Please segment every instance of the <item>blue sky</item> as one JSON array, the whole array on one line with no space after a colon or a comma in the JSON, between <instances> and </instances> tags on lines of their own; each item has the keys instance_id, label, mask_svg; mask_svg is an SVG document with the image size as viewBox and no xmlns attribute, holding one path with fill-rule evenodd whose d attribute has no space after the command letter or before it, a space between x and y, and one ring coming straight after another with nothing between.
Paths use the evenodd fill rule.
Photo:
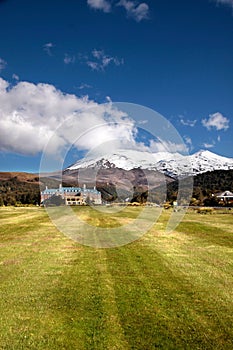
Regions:
<instances>
[{"instance_id":1,"label":"blue sky","mask_svg":"<svg viewBox=\"0 0 233 350\"><path fill-rule=\"evenodd\" d=\"M101 107L101 103L109 103L109 116L115 121L124 118L111 110L111 102L125 102L139 104L157 111L173 124L183 139L190 154L204 148L224 156L232 157L233 79L233 0L130 0L59 0L55 1L3 0L0 4L0 153L0 171L38 171L41 155L45 145L56 131L56 126L65 124L67 120L75 120L75 128L67 127L56 136L53 152L67 146L68 133L76 130L79 138L79 129L83 133L99 123L108 123ZM103 132L103 142L108 140L104 135L113 133L121 138L133 142L134 136L133 126L124 129L108 126ZM80 141L72 154L78 157L92 148L99 135L92 133L90 142Z\"/></svg>"}]
</instances>

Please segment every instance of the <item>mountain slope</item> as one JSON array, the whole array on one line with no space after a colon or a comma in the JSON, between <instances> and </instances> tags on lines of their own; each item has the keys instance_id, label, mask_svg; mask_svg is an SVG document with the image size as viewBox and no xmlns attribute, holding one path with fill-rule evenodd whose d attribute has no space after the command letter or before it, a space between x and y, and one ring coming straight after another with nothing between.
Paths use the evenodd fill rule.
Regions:
<instances>
[{"instance_id":1,"label":"mountain slope","mask_svg":"<svg viewBox=\"0 0 233 350\"><path fill-rule=\"evenodd\" d=\"M66 169L64 171L71 171L81 169L95 168L100 169L111 169L120 168L128 171L136 168L158 171L177 179L178 176L186 176L195 175L216 170L228 170L233 169L233 158L228 158L220 156L209 151L200 151L192 155L182 155L178 153L161 152L155 153L144 152L133 150L119 150L112 154L107 154L103 156L90 157L80 160Z\"/></svg>"}]
</instances>

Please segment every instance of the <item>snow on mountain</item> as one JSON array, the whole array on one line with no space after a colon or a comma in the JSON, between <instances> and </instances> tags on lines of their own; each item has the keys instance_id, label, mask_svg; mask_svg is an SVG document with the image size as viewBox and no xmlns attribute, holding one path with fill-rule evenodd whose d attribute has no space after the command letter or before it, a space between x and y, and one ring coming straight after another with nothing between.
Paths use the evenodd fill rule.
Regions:
<instances>
[{"instance_id":1,"label":"snow on mountain","mask_svg":"<svg viewBox=\"0 0 233 350\"><path fill-rule=\"evenodd\" d=\"M233 158L229 158L221 156L209 151L205 150L206 151L200 151L190 156L191 161L194 173L202 173L207 171L220 170L228 170L233 169Z\"/></svg>"},{"instance_id":2,"label":"snow on mountain","mask_svg":"<svg viewBox=\"0 0 233 350\"><path fill-rule=\"evenodd\" d=\"M223 157L206 150L198 152L192 155L182 155L178 153L160 152L154 153L131 150L118 150L115 153L103 155L95 157L87 157L78 161L65 170L76 170L86 168L91 168L95 167L100 168L120 168L126 170L138 168L150 170L157 170L173 177L194 175L215 170L226 170L233 169L233 158L229 158Z\"/></svg>"}]
</instances>

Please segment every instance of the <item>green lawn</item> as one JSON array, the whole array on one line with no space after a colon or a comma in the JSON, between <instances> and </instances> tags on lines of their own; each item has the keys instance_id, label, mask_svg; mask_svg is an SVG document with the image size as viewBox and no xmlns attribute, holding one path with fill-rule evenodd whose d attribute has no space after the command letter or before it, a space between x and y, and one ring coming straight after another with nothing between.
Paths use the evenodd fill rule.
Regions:
<instances>
[{"instance_id":1,"label":"green lawn","mask_svg":"<svg viewBox=\"0 0 233 350\"><path fill-rule=\"evenodd\" d=\"M151 230L139 240L123 247L107 249L99 249L83 246L67 238L54 227L43 208L7 208L0 208L0 349L12 350L36 349L63 349L72 350L95 349L99 350L130 349L150 350L155 349L215 349L233 349L233 212L226 213L200 214L189 211L174 233L168 234L163 233L170 213L165 211ZM115 228L125 220L131 220L140 208L133 207L120 214L112 214L111 223ZM87 221L90 208L76 208ZM101 222L107 224L107 215L101 215ZM94 226L99 214L90 218Z\"/></svg>"}]
</instances>

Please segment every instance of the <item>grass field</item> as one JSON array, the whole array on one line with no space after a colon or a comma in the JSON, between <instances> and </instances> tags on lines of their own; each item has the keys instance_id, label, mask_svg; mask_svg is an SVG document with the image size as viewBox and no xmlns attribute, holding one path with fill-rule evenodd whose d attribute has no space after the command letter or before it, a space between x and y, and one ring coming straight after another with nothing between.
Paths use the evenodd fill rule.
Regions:
<instances>
[{"instance_id":1,"label":"grass field","mask_svg":"<svg viewBox=\"0 0 233 350\"><path fill-rule=\"evenodd\" d=\"M15 208L7 207L0 210L0 349L14 350L27 349L54 349L81 350L86 349L109 350L120 349L124 350L135 349L149 350L154 349L233 349L233 212L201 215L190 211L172 234L165 234L164 230L170 211L164 211L158 221L149 232L137 241L122 247L107 249L99 249L83 246L67 238L54 227L43 208ZM133 217L139 208L130 208L124 215ZM90 208L80 207L81 215L88 217ZM113 225L117 226L119 215L112 214Z\"/></svg>"}]
</instances>

